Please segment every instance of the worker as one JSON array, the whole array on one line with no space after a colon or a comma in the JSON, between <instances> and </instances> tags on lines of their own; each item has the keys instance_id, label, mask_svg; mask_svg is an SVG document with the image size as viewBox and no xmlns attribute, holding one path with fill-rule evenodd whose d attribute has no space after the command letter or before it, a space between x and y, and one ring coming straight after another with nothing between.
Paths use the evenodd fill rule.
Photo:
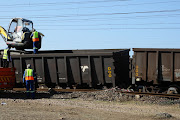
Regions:
<instances>
[{"instance_id":1,"label":"worker","mask_svg":"<svg viewBox=\"0 0 180 120\"><path fill-rule=\"evenodd\" d=\"M12 47L8 46L5 50L4 48L3 59L3 68L7 68L9 65L10 60L11 62L10 52L10 48Z\"/></svg>"},{"instance_id":2,"label":"worker","mask_svg":"<svg viewBox=\"0 0 180 120\"><path fill-rule=\"evenodd\" d=\"M35 95L34 86L34 82L36 82L36 77L33 69L31 69L31 65L29 63L27 66L27 69L25 69L23 77L23 83L27 84L26 85L26 94L27 98L30 98L30 94L31 95L31 99L34 99Z\"/></svg>"},{"instance_id":3,"label":"worker","mask_svg":"<svg viewBox=\"0 0 180 120\"><path fill-rule=\"evenodd\" d=\"M36 54L37 54L39 46L39 44L40 34L34 29L33 28L33 33L31 35L33 43L33 53Z\"/></svg>"}]
</instances>

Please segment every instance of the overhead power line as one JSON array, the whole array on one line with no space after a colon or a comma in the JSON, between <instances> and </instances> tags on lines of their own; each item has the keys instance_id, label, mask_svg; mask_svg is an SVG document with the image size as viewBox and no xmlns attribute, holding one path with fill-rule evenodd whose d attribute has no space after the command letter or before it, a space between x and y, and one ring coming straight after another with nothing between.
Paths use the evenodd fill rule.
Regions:
<instances>
[{"instance_id":1,"label":"overhead power line","mask_svg":"<svg viewBox=\"0 0 180 120\"><path fill-rule=\"evenodd\" d=\"M152 13L160 13L171 12L175 12L180 11L180 9L176 9L172 10L163 10L149 11L144 11L130 12L124 12L110 13L102 13L88 14L77 14L79 15L75 14L70 14L68 15L75 16L95 16L110 15L124 15L133 14L137 14Z\"/></svg>"},{"instance_id":2,"label":"overhead power line","mask_svg":"<svg viewBox=\"0 0 180 120\"><path fill-rule=\"evenodd\" d=\"M66 5L67 3L67 5L72 4L90 4L94 3L98 4L96 3L110 2L121 2L125 1L123 2L130 1L132 0L104 0L100 1L96 0L98 1L84 1L70 2L54 2L44 3L46 2L40 3L32 3L26 4L28 3L24 4L16 4L4 5L0 5L0 6L5 7L12 6L10 7L15 6L25 6L23 7L32 6L46 6L49 5L47 6L52 5L60 5L58 4L62 5Z\"/></svg>"},{"instance_id":3,"label":"overhead power line","mask_svg":"<svg viewBox=\"0 0 180 120\"><path fill-rule=\"evenodd\" d=\"M161 27L163 28L157 28L159 27L155 28L91 28L77 29L48 29L50 28L38 29L39 30L115 30L126 29L130 29L134 30L132 29L137 30L137 29L142 30L140 29L144 30L149 30L153 29L162 30L170 30L170 29L174 30L175 29L180 30L180 28L173 27L165 28Z\"/></svg>"},{"instance_id":4,"label":"overhead power line","mask_svg":"<svg viewBox=\"0 0 180 120\"><path fill-rule=\"evenodd\" d=\"M180 9L173 9L171 10L160 10L148 11L144 11L128 12L124 12L108 13L102 13L86 14L74 14L58 15L39 15L27 16L25 17L38 18L56 18L60 17L58 18L67 17L79 17L94 16L104 16L119 15L124 15L139 14L144 14L159 13L164 13L179 12L180 10ZM1 16L0 19L8 19L11 17L7 16Z\"/></svg>"},{"instance_id":5,"label":"overhead power line","mask_svg":"<svg viewBox=\"0 0 180 120\"><path fill-rule=\"evenodd\" d=\"M144 15L138 16L124 17L118 16L120 17L110 17L112 18L106 17L96 17L80 18L69 18L65 19L65 18L62 19L58 17L59 19L56 19L57 17L46 17L46 19L43 17L35 17L37 16L32 17L24 16L25 18L30 19L34 21L37 20L42 23L43 21L43 23L56 22L60 23L65 22L84 22L82 21L88 22L92 22L99 21L97 22L110 21L124 20L135 19L147 19L145 18L152 19L158 19L163 18L165 17L169 19L170 18L175 18L173 17L178 18L180 15L180 14L159 14L155 15ZM7 19L9 19L7 20L11 19L11 17L7 18L2 18L2 17L0 18L4 20ZM1 23L4 22L6 22L1 20ZM34 19L36 20L33 20Z\"/></svg>"},{"instance_id":6,"label":"overhead power line","mask_svg":"<svg viewBox=\"0 0 180 120\"><path fill-rule=\"evenodd\" d=\"M72 14L62 15L48 16L36 16L36 18L40 18L55 17L75 17L90 16L102 16L117 15L122 15L137 14L143 14L158 13L163 13L176 12L180 11L180 9L175 9L171 10L162 10L148 11L144 11L130 12L123 12L109 13L101 13L87 14Z\"/></svg>"},{"instance_id":7,"label":"overhead power line","mask_svg":"<svg viewBox=\"0 0 180 120\"><path fill-rule=\"evenodd\" d=\"M52 25L48 24L46 24L42 25L44 24L36 25L37 26L46 26L44 27L49 26L66 26L64 27L70 26L68 27L75 26L111 26L126 25L133 25L134 26L139 25L137 26L141 25L139 26L146 25L176 25L180 24L180 23L146 23L132 24L128 24L124 23L126 24L87 24L89 25L85 24L87 25L79 24L74 25L76 24L65 24L67 25L63 24L59 25L61 24L50 24Z\"/></svg>"},{"instance_id":8,"label":"overhead power line","mask_svg":"<svg viewBox=\"0 0 180 120\"><path fill-rule=\"evenodd\" d=\"M31 10L33 9L31 7L30 10L22 10L24 11L21 10L17 10L19 11L14 10L13 12L21 12L32 11L43 11L56 10L60 10L69 9L67 10L74 9L90 9L99 8L114 7L121 7L119 6L123 7L124 5L124 7L129 6L133 6L144 5L163 4L169 3L180 2L180 1L168 1L164 2L153 2L141 3L129 4L121 5L117 5L103 6L94 6L86 7L88 6L84 7L69 7L65 8L51 9L46 9L48 8L44 9L39 9L33 10L35 9ZM52 3L54 4L49 3L42 3L38 5L43 6L43 4L48 4L48 6L53 6L55 4L56 5L58 4L56 3ZM11 12L13 11L0 11L3 12ZM23 4L18 4L21 5L25 5ZM26 7L28 6L23 6ZM113 2L112 0L111 2ZM31 5L30 3L29 5Z\"/></svg>"},{"instance_id":9,"label":"overhead power line","mask_svg":"<svg viewBox=\"0 0 180 120\"><path fill-rule=\"evenodd\" d=\"M87 7L79 7L79 9L83 8L87 8L85 9L89 8L93 8L106 7L118 7L122 6L120 7L127 6L133 6L144 5L157 4L163 4L167 3L180 2L180 1L170 1L166 2L153 2L141 3L129 4L121 5L117 5L105 6L101 6ZM66 9L70 9L72 8L68 8ZM73 9L75 9L74 7ZM77 8L76 7L76 9L77 9Z\"/></svg>"},{"instance_id":10,"label":"overhead power line","mask_svg":"<svg viewBox=\"0 0 180 120\"><path fill-rule=\"evenodd\" d=\"M95 18L75 18L63 19L65 18L61 19L54 19L55 17L52 19L54 20L48 20L50 19L47 20L43 20L45 19L44 18L40 18L38 19L43 19L42 22L43 21L104 21L109 20L107 21L112 20L116 20L127 19L142 18L152 18L156 17L154 18L169 17L179 17L180 14L172 14L164 15L160 14L158 15L153 15L139 16L125 17L117 17L105 18L101 18L95 17L97 18L93 17Z\"/></svg>"}]
</instances>

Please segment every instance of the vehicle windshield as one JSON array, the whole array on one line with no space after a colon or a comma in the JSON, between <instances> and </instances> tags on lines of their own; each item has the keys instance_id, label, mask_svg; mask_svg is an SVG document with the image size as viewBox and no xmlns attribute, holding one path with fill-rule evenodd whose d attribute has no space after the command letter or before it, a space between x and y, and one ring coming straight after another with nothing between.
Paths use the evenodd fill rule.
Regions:
<instances>
[{"instance_id":1,"label":"vehicle windshield","mask_svg":"<svg viewBox=\"0 0 180 120\"><path fill-rule=\"evenodd\" d=\"M22 31L22 20L18 19L17 21L12 21L11 25L10 26L9 32L14 33L12 32L17 32L17 33Z\"/></svg>"},{"instance_id":2,"label":"vehicle windshield","mask_svg":"<svg viewBox=\"0 0 180 120\"><path fill-rule=\"evenodd\" d=\"M32 31L32 23L30 22L24 22L23 25L23 30L24 32L28 32Z\"/></svg>"},{"instance_id":3,"label":"vehicle windshield","mask_svg":"<svg viewBox=\"0 0 180 120\"><path fill-rule=\"evenodd\" d=\"M9 32L13 32L11 33L15 32L17 24L16 20L15 22L14 20L11 24L9 31Z\"/></svg>"}]
</instances>

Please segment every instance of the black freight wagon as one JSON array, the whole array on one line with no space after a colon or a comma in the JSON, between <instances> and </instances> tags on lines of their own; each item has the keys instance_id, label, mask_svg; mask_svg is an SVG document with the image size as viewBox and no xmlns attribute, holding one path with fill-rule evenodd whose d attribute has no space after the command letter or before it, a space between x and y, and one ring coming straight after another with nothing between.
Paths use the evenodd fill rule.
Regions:
<instances>
[{"instance_id":1,"label":"black freight wagon","mask_svg":"<svg viewBox=\"0 0 180 120\"><path fill-rule=\"evenodd\" d=\"M23 73L26 68L26 65L30 63L35 71L37 75L37 80L40 88L41 86L49 87L59 87L64 88L68 87L72 88L72 86L76 86L79 88L87 88L92 87L90 88L107 87L113 87L117 86L125 88L131 83L129 80L129 49L105 49L100 50L59 50L45 51L41 51L37 54L33 54L32 51L20 52L15 51L11 51L12 62L10 62L10 67L16 67L16 87L22 86L22 79ZM2 67L2 56L3 50L1 50L1 59L0 64Z\"/></svg>"},{"instance_id":2,"label":"black freight wagon","mask_svg":"<svg viewBox=\"0 0 180 120\"><path fill-rule=\"evenodd\" d=\"M162 49L142 48L133 48L134 53L133 60L133 72L132 83L136 85L141 89L149 91L164 92L162 91L170 93L171 92L177 93L180 89L180 49Z\"/></svg>"}]
</instances>

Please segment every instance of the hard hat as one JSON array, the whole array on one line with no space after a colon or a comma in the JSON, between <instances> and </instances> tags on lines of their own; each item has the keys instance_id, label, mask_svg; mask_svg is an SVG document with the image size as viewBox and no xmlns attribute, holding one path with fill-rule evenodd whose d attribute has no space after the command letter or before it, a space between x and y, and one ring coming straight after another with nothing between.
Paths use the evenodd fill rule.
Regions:
<instances>
[{"instance_id":1,"label":"hard hat","mask_svg":"<svg viewBox=\"0 0 180 120\"><path fill-rule=\"evenodd\" d=\"M29 64L28 63L27 68L31 68L31 65Z\"/></svg>"}]
</instances>

